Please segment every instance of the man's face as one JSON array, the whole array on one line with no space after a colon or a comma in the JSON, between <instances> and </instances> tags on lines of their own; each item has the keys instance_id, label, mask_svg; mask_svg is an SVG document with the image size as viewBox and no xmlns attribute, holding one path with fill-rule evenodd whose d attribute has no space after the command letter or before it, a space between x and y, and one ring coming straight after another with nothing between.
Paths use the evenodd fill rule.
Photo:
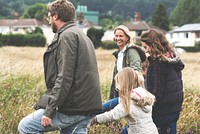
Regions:
<instances>
[{"instance_id":1,"label":"man's face","mask_svg":"<svg viewBox=\"0 0 200 134\"><path fill-rule=\"evenodd\" d=\"M49 23L51 26L53 32L56 33L57 32L57 28L56 24L54 20L55 20L55 16L54 18L55 15L51 15L50 11L49 13L48 11L48 18L47 19Z\"/></svg>"},{"instance_id":2,"label":"man's face","mask_svg":"<svg viewBox=\"0 0 200 134\"><path fill-rule=\"evenodd\" d=\"M53 33L56 33L57 32L57 28L55 23L56 22L52 21L51 25Z\"/></svg>"}]
</instances>

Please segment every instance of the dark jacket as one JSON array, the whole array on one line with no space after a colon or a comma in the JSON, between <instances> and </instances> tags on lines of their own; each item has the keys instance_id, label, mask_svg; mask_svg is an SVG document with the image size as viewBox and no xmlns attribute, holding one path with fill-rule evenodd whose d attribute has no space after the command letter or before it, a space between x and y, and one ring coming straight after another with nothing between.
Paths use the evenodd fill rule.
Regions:
<instances>
[{"instance_id":1,"label":"dark jacket","mask_svg":"<svg viewBox=\"0 0 200 134\"><path fill-rule=\"evenodd\" d=\"M181 111L182 104L183 100L183 89L182 74L181 72L184 67L184 66L183 62L179 59L178 61L174 63L170 63L162 60L154 59L149 58L149 64L150 62L147 72L147 90L149 91L156 96L156 103L154 104L153 111L153 117L160 116L171 113Z\"/></svg>"},{"instance_id":2,"label":"dark jacket","mask_svg":"<svg viewBox=\"0 0 200 134\"><path fill-rule=\"evenodd\" d=\"M100 90L99 76L98 72L95 52L93 44L89 38L82 32L79 29L74 23L70 23L63 26L56 34L52 42L48 47L44 55L44 69L45 79L47 90L40 100L35 104L35 109L45 108L45 115L52 118L56 111L68 115L86 115L98 113L102 110L102 104Z\"/></svg>"},{"instance_id":3,"label":"dark jacket","mask_svg":"<svg viewBox=\"0 0 200 134\"><path fill-rule=\"evenodd\" d=\"M142 48L138 47L140 46L132 45L127 45L125 50L124 53L123 62L122 66L123 68L126 67L130 67L139 72L142 72L142 62L146 61L146 57L145 53ZM118 73L117 68L117 62L118 52L119 54L120 50L118 50L113 53L113 54L116 59L114 68L113 73L113 77L111 86L110 91L110 99L117 97L119 97L118 91L115 90L115 83L114 78L117 73Z\"/></svg>"}]
</instances>

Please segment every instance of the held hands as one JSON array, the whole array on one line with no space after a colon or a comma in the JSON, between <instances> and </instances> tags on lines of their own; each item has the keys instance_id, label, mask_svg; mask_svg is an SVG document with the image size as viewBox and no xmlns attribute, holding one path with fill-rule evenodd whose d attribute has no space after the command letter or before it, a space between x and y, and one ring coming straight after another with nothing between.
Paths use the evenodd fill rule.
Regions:
<instances>
[{"instance_id":1,"label":"held hands","mask_svg":"<svg viewBox=\"0 0 200 134\"><path fill-rule=\"evenodd\" d=\"M52 125L52 121L51 118L47 117L48 116L43 115L41 120L41 124L43 127L47 127Z\"/></svg>"},{"instance_id":2,"label":"held hands","mask_svg":"<svg viewBox=\"0 0 200 134\"><path fill-rule=\"evenodd\" d=\"M91 122L91 126L97 124L96 118L94 117Z\"/></svg>"}]
</instances>

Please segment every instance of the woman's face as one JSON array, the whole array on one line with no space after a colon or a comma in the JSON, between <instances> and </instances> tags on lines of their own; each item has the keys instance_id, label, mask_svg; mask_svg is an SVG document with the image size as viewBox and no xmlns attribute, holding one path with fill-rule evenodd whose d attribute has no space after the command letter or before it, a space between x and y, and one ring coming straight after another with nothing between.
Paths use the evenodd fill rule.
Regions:
<instances>
[{"instance_id":1,"label":"woman's face","mask_svg":"<svg viewBox=\"0 0 200 134\"><path fill-rule=\"evenodd\" d=\"M124 32L122 32L124 31L119 29L115 31L115 41L119 47L120 49L120 50L124 48L126 46L128 39L128 38Z\"/></svg>"},{"instance_id":2,"label":"woman's face","mask_svg":"<svg viewBox=\"0 0 200 134\"><path fill-rule=\"evenodd\" d=\"M141 43L145 50L147 57L150 55L151 55L151 49L146 43L141 41Z\"/></svg>"}]
</instances>

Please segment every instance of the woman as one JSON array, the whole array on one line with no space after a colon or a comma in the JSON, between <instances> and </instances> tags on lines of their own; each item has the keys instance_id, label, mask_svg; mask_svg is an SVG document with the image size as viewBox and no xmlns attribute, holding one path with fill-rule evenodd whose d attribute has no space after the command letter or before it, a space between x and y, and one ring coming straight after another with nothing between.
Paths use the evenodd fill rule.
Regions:
<instances>
[{"instance_id":1,"label":"woman","mask_svg":"<svg viewBox=\"0 0 200 134\"><path fill-rule=\"evenodd\" d=\"M138 74L133 69L129 67L126 67L119 71L115 77L116 88L119 92L120 101L118 105L108 112L103 113L98 115L93 119L92 124L97 123L101 124L113 121L116 121L121 119L124 118L127 120L128 124L128 133L133 134L158 134L158 132L156 126L153 122L152 117L152 107L154 103L155 99L155 96L143 88L138 86L141 81L142 80L138 78Z\"/></svg>"},{"instance_id":2,"label":"woman","mask_svg":"<svg viewBox=\"0 0 200 134\"><path fill-rule=\"evenodd\" d=\"M183 90L182 75L181 71L184 69L184 65L179 56L175 51L173 47L168 42L164 34L159 31L154 29L151 29L142 33L141 38L141 43L145 50L150 56L148 57L149 63L146 79L147 85L147 90L154 94L157 100L153 108L152 116L154 122L158 128L161 134L176 134L176 125L178 120L182 105L183 99Z\"/></svg>"},{"instance_id":3,"label":"woman","mask_svg":"<svg viewBox=\"0 0 200 134\"><path fill-rule=\"evenodd\" d=\"M123 25L119 25L114 31L115 37L114 39L119 48L118 50L113 53L116 59L115 65L113 73L113 79L111 87L110 95L110 99L117 97L119 97L118 91L115 90L115 83L114 78L118 71L119 71L124 67L130 67L139 72L140 74L142 71L142 62L144 62L146 60L146 56L143 50L138 46L134 45L131 36L129 29L125 26Z\"/></svg>"}]
</instances>

